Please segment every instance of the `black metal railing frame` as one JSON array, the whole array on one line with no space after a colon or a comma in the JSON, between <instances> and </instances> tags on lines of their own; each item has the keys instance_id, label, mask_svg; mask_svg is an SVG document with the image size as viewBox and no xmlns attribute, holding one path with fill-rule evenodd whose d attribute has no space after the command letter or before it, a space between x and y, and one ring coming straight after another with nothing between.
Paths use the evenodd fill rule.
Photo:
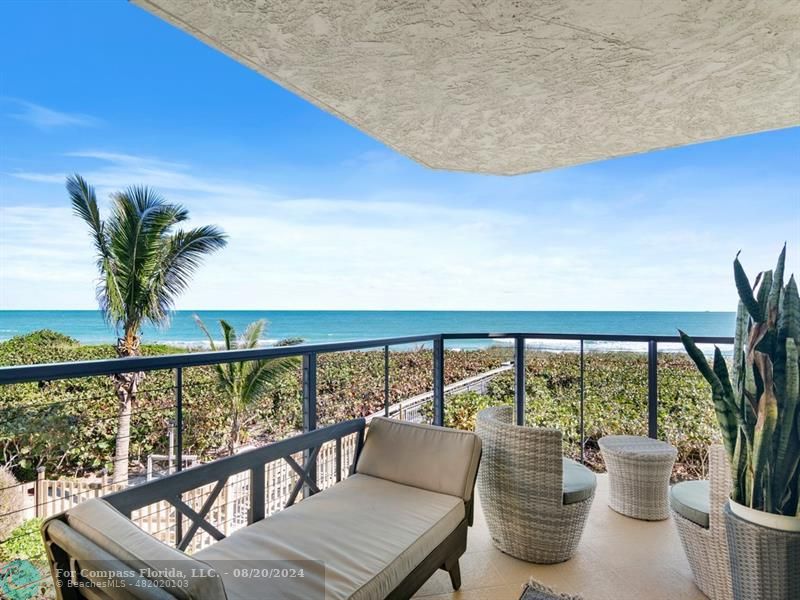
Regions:
<instances>
[{"instance_id":1,"label":"black metal railing frame","mask_svg":"<svg viewBox=\"0 0 800 600\"><path fill-rule=\"evenodd\" d=\"M303 432L317 429L317 358L319 354L359 350L384 349L384 412L388 417L390 404L389 353L392 346L432 343L433 349L433 425L444 425L445 355L445 342L455 340L512 339L514 343L514 395L517 424L525 423L525 362L527 340L575 341L579 343L580 365L580 403L579 426L582 460L584 447L585 361L585 342L602 342L647 343L648 362L648 436L658 438L658 343L679 343L681 339L676 336L593 334L517 333L479 333L471 332L420 335L341 342L309 344L241 350L196 352L167 355L5 367L0 368L0 385L172 369L175 377L176 469L181 470L183 465L183 369L193 367L292 356L302 357ZM732 337L696 337L695 342L702 344L733 344Z\"/></svg>"}]
</instances>

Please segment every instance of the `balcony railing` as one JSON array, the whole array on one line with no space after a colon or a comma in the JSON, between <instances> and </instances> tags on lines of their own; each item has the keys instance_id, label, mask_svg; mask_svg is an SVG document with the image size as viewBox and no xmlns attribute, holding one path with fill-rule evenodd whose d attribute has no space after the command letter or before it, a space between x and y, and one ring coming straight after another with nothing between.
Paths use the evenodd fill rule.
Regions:
<instances>
[{"instance_id":1,"label":"balcony railing","mask_svg":"<svg viewBox=\"0 0 800 600\"><path fill-rule=\"evenodd\" d=\"M329 343L304 344L256 349L206 352L192 352L167 355L5 367L0 368L0 385L47 381L171 369L174 373L174 408L176 464L179 471L183 464L183 373L185 368L286 357L302 357L302 428L305 433L317 429L317 357L323 353L384 349L384 386L385 414L389 414L390 399L389 380L389 353L391 347L431 343L433 347L432 360L433 383L432 390L432 422L436 425L444 425L445 379L445 342L456 340L513 340L514 398L518 425L525 423L525 372L526 340L570 341L579 343L580 367L580 439L584 441L585 365L586 342L647 343L647 429L649 437L658 438L658 344L663 343L681 343L676 336L592 334L520 333L470 332L466 333L444 333ZM733 344L732 337L695 337L697 344Z\"/></svg>"},{"instance_id":2,"label":"balcony railing","mask_svg":"<svg viewBox=\"0 0 800 600\"><path fill-rule=\"evenodd\" d=\"M193 383L184 383L184 371L189 368L285 357L300 357L302 361L302 431L309 432L317 429L318 357L330 353L377 350L383 353L383 415L402 415L402 397L399 414L391 402L390 373L390 349L432 344L431 363L432 381L425 411L416 413L437 425L445 424L445 379L446 343L471 340L513 342L511 366L517 422L524 423L526 414L526 344L529 340L571 342L572 351L579 353L579 412L577 416L581 461L586 441L584 415L587 388L585 355L590 353L593 343L645 344L647 349L647 433L652 437L659 437L659 383L658 374L659 344L680 344L675 336L581 334L468 332L419 335L332 343L306 344L245 350L192 352L167 355L4 367L0 368L0 390L9 385L38 382L42 393L48 393L46 382L137 372L173 371L173 383L159 390L175 396L163 409L171 414L170 470L182 471L188 457L184 455L184 391L191 397ZM301 478L277 461L266 473L266 484L270 491L265 509L269 513L278 510L302 488L301 494L332 485L342 477L342 465L354 459L355 438L351 436L320 448L318 457L302 453L296 457L298 464L313 466ZM41 468L38 481L19 484L34 504L14 509L10 513L46 517L88 498L103 496L128 486L111 482L104 476L99 481L63 480L46 480ZM247 522L253 494L246 477L232 477L221 490L210 484L184 496L188 506L199 514L215 503L217 525L226 534ZM134 521L161 540L175 545L188 544L181 519L174 507L162 502L146 507L133 507ZM24 537L39 536L36 530L26 530L7 539L0 539L0 550ZM695 340L702 344L731 345L734 339L727 337L700 337ZM192 543L198 548L213 541L213 536L203 534ZM55 398L52 405L73 401ZM499 372L510 370L506 366L494 369ZM114 414L102 417L108 420L117 418ZM0 421L7 418L0 408ZM0 519L10 515L0 510ZM37 410L42 407L32 404L29 409ZM41 581L49 580L45 572ZM65 435L54 430L53 435Z\"/></svg>"}]
</instances>

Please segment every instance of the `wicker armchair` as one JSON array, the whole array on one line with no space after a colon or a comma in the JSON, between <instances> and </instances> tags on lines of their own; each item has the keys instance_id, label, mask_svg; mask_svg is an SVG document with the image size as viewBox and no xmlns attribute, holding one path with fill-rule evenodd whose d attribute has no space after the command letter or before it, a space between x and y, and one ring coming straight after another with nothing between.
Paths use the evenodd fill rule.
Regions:
<instances>
[{"instance_id":1,"label":"wicker armchair","mask_svg":"<svg viewBox=\"0 0 800 600\"><path fill-rule=\"evenodd\" d=\"M478 488L482 506L493 542L503 552L526 561L545 564L563 562L572 557L582 534L595 492L596 478L591 471L569 459L562 459L562 435L560 431L517 426L513 424L514 409L510 406L499 406L485 409L477 415L476 431L483 442L483 456L478 478Z\"/></svg>"},{"instance_id":2,"label":"wicker armchair","mask_svg":"<svg viewBox=\"0 0 800 600\"><path fill-rule=\"evenodd\" d=\"M724 446L715 445L710 448L710 465L709 482L685 482L677 484L671 490L671 512L698 588L712 600L729 600L733 597L729 561L729 555L724 510L731 490L731 476L729 463ZM706 506L688 501L692 496L684 496L681 503L681 486L693 485L697 487L697 492L705 492Z\"/></svg>"}]
</instances>

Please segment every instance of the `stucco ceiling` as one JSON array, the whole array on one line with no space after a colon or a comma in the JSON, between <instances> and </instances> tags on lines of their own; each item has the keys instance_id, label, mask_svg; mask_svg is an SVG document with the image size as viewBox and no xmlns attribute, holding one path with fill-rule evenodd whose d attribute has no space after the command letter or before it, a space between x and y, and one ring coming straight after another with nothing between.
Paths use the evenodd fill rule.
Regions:
<instances>
[{"instance_id":1,"label":"stucco ceiling","mask_svg":"<svg viewBox=\"0 0 800 600\"><path fill-rule=\"evenodd\" d=\"M462 0L283 0L133 0L145 8L415 160L433 168L503 174L525 173L718 138L800 124L800 0ZM265 110L264 119L281 119Z\"/></svg>"}]
</instances>

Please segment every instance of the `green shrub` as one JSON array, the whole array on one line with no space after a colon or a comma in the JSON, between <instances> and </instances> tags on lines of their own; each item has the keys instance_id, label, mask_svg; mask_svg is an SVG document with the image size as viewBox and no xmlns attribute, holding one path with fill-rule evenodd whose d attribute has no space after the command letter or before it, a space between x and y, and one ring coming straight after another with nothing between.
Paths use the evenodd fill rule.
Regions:
<instances>
[{"instance_id":1,"label":"green shrub","mask_svg":"<svg viewBox=\"0 0 800 600\"><path fill-rule=\"evenodd\" d=\"M0 462L11 466L22 480L35 479L36 467L44 466L48 474L74 476L112 466L118 403L110 377L90 377L0 386ZM132 422L131 461L144 462L148 454L167 452L169 423L174 415L174 377L172 371L157 371L149 374L139 393ZM113 345L79 345L69 338L50 332L37 332L0 343L0 366L117 358ZM202 454L215 445L225 419L217 418L222 408L214 401L213 380L209 368L186 369L184 380L185 420L201 424L185 435L185 452ZM162 345L143 346L144 355L161 355L175 353L175 348Z\"/></svg>"},{"instance_id":2,"label":"green shrub","mask_svg":"<svg viewBox=\"0 0 800 600\"><path fill-rule=\"evenodd\" d=\"M625 352L587 353L585 363L584 429L588 463L597 468L603 467L597 448L597 440L601 437L614 434L647 435L647 355ZM712 406L707 400L708 386L689 358L682 354L662 353L658 355L659 403L658 410L659 436L678 448L675 478L703 476L708 446L719 440ZM580 453L580 357L575 354L529 353L526 362L526 423L531 426L552 427L563 431L565 453L577 457ZM487 394L493 403L511 403L514 398L513 373L509 372L495 378L488 386Z\"/></svg>"},{"instance_id":3,"label":"green shrub","mask_svg":"<svg viewBox=\"0 0 800 600\"><path fill-rule=\"evenodd\" d=\"M8 468L0 465L0 541L10 537L11 531L21 522L21 513L17 512L20 507L22 497L20 488L17 480Z\"/></svg>"},{"instance_id":4,"label":"green shrub","mask_svg":"<svg viewBox=\"0 0 800 600\"><path fill-rule=\"evenodd\" d=\"M447 396L445 400L444 421L445 426L461 430L474 431L476 416L482 409L507 401L473 391L468 391ZM432 420L432 405L428 403L422 407L422 413L428 421ZM513 395L511 401L513 402Z\"/></svg>"},{"instance_id":5,"label":"green shrub","mask_svg":"<svg viewBox=\"0 0 800 600\"><path fill-rule=\"evenodd\" d=\"M0 386L0 462L12 466L20 480L34 479L36 466L45 466L48 475L75 476L112 466L117 402L108 376L69 380ZM585 432L590 461L600 468L595 441L606 434L647 434L647 357L642 354L618 352L587 352L585 363ZM707 446L718 437L712 405L708 401L708 385L685 354L659 354L659 424L662 437L678 448L678 469L689 475L702 474ZM317 377L318 421L320 426L381 411L384 403L384 355L382 351L326 353L319 356ZM527 420L530 425L557 427L564 432L565 453L579 455L580 367L578 354L529 352L526 361ZM197 454L203 459L213 458L224 444L228 422L211 367L184 368L184 454ZM131 460L143 463L150 453L167 453L169 423L174 417L174 374L170 371L150 372L140 391L132 423ZM250 440L257 444L285 437L302 428L302 380L300 368L278 380L256 409L258 417L248 434ZM112 345L83 346L53 332L39 332L0 343L0 365L115 358ZM432 390L432 351L426 348L390 353L390 402L395 402ZM491 380L485 397L474 393L447 396L446 424L471 430L476 412L485 405L514 402L513 372L506 372ZM449 384L497 367L510 357L507 347L462 351L445 350L445 384ZM173 354L177 349L161 345L144 345L143 352L148 355Z\"/></svg>"},{"instance_id":6,"label":"green shrub","mask_svg":"<svg viewBox=\"0 0 800 600\"><path fill-rule=\"evenodd\" d=\"M46 553L40 530L42 519L38 518L33 518L25 521L19 526L14 529L4 543L0 544L0 564L16 559L24 559L40 564L46 561Z\"/></svg>"},{"instance_id":7,"label":"green shrub","mask_svg":"<svg viewBox=\"0 0 800 600\"><path fill-rule=\"evenodd\" d=\"M37 467L44 466L49 477L60 475L73 477L110 468L113 460L117 407L117 400L110 377L92 377L0 386L0 464L8 464L22 480L34 480ZM383 351L348 352L320 355L318 361L318 421L321 425L367 415L380 409L384 403ZM224 444L228 421L212 368L207 367L184 368L184 454L195 454L204 459L213 458ZM138 394L132 420L130 457L132 462L144 464L149 453L166 454L168 450L168 431L174 416L174 374L170 371L149 372ZM67 337L51 332L36 332L0 343L0 365L11 365L116 358L113 345L81 345ZM302 379L300 368L275 383L256 411L259 417L248 434L252 443L263 443L290 435L302 428ZM393 352L390 356L390 384L392 401L404 398L432 389L432 351L420 350ZM499 365L507 357L504 351L489 349L472 352L447 352L446 382L450 383ZM176 348L163 345L143 345L144 355L162 355L176 352Z\"/></svg>"}]
</instances>

